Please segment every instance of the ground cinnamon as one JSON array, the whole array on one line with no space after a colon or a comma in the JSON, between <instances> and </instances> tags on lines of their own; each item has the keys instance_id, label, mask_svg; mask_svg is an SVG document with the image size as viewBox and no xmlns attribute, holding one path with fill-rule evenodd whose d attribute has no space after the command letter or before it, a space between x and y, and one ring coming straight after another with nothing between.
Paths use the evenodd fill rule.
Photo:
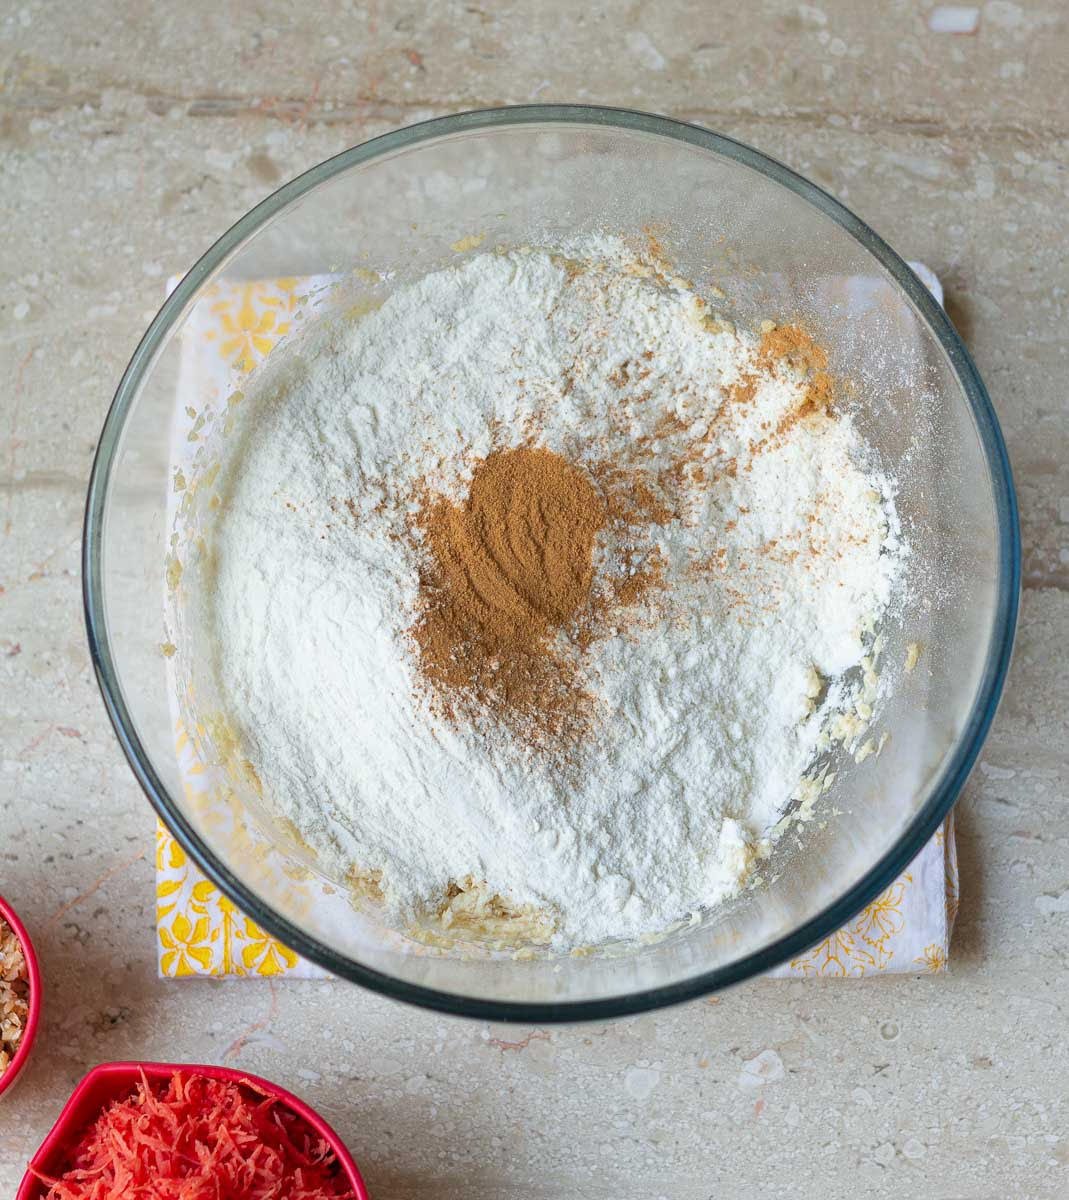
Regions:
<instances>
[{"instance_id":1,"label":"ground cinnamon","mask_svg":"<svg viewBox=\"0 0 1069 1200\"><path fill-rule=\"evenodd\" d=\"M767 369L784 362L802 372L806 379L806 389L802 402L791 416L795 420L818 413L827 413L833 403L835 387L833 378L829 372L827 352L807 331L797 324L771 326L763 332L758 351L758 364Z\"/></svg>"},{"instance_id":2,"label":"ground cinnamon","mask_svg":"<svg viewBox=\"0 0 1069 1200\"><path fill-rule=\"evenodd\" d=\"M516 720L534 736L562 733L582 723L587 701L575 680L575 659L553 643L556 632L568 629L589 599L593 577L593 540L606 519L606 505L590 476L555 453L541 448L518 448L493 452L476 468L465 504L439 498L425 505L418 521L429 553L420 583L424 609L413 631L425 676L449 697L449 706L488 708Z\"/></svg>"},{"instance_id":3,"label":"ground cinnamon","mask_svg":"<svg viewBox=\"0 0 1069 1200\"><path fill-rule=\"evenodd\" d=\"M565 746L586 732L593 704L580 679L583 655L614 624L621 609L636 607L651 590L663 587L663 562L650 534L651 527L664 525L673 515L642 469L596 462L587 470L546 449L527 446L496 451L476 466L467 500L462 505L441 497L424 496L417 522L426 552L420 580L420 615L412 631L419 653L421 670L447 715L503 721L529 744ZM601 580L595 580L594 553L597 534L611 529L622 549Z\"/></svg>"}]
</instances>

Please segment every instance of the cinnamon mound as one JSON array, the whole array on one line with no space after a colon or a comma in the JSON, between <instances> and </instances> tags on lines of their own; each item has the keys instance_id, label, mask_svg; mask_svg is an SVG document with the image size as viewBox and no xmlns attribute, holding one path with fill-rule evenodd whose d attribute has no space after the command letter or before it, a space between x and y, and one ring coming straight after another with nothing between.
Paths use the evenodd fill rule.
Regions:
<instances>
[{"instance_id":1,"label":"cinnamon mound","mask_svg":"<svg viewBox=\"0 0 1069 1200\"><path fill-rule=\"evenodd\" d=\"M605 502L588 474L549 450L523 447L494 452L477 466L465 504L439 498L425 504L418 520L429 555L421 577L422 613L413 631L424 675L444 699L447 710L490 711L508 720L531 741L578 731L586 719L590 699L577 684L575 656L556 643L559 632L566 634L591 598L594 539L608 518Z\"/></svg>"}]
</instances>

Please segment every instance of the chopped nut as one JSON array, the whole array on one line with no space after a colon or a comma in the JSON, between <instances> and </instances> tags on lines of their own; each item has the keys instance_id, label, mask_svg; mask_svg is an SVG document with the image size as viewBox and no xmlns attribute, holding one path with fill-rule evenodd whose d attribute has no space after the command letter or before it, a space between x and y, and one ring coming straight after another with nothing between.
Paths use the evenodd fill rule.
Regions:
<instances>
[{"instance_id":1,"label":"chopped nut","mask_svg":"<svg viewBox=\"0 0 1069 1200\"><path fill-rule=\"evenodd\" d=\"M21 944L4 919L0 916L0 1075L4 1072L16 1053L28 1016L29 985L24 953Z\"/></svg>"}]
</instances>

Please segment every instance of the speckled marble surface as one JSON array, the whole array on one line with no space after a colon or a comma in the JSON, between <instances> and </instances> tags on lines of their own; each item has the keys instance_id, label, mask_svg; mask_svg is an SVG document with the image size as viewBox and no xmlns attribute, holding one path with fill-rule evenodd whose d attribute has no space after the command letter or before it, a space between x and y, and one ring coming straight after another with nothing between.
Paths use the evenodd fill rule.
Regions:
<instances>
[{"instance_id":1,"label":"speckled marble surface","mask_svg":"<svg viewBox=\"0 0 1069 1200\"><path fill-rule=\"evenodd\" d=\"M305 1094L345 1135L377 1200L472 1200L519 1196L703 1200L714 1195L1049 1197L1069 1195L1069 738L1069 469L1066 198L1069 187L1069 11L1058 0L994 1L964 14L973 34L945 34L928 4L769 4L753 19L736 4L406 3L246 4L141 5L125 0L83 6L15 0L0 7L0 377L0 681L0 887L35 932L48 985L46 1024L24 1080L0 1105L0 1194L9 1195L73 1084L93 1062L122 1056L225 1061L267 1074ZM506 1031L409 1010L340 984L159 983L153 957L152 816L118 750L92 680L81 622L78 559L83 497L95 439L118 378L171 273L184 271L213 238L275 185L334 152L394 126L461 108L535 100L619 103L690 118L751 142L832 189L907 255L928 262L946 282L949 311L975 353L1004 426L1022 501L1026 588L1013 673L992 735L958 808L963 900L949 975L852 983L758 983L689 1007L599 1027Z\"/></svg>"}]
</instances>

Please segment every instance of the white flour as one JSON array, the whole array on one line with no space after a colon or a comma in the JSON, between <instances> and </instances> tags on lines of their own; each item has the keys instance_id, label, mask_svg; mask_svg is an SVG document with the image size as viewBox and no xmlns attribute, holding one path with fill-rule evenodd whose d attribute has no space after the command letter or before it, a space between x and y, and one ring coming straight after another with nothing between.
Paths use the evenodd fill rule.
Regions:
<instances>
[{"instance_id":1,"label":"white flour","mask_svg":"<svg viewBox=\"0 0 1069 1200\"><path fill-rule=\"evenodd\" d=\"M799 788L829 721L858 698L841 678L866 655L862 634L889 604L900 563L891 489L871 468L849 418L803 420L768 438L804 395L800 378L787 367L766 375L751 401L732 403L724 393L754 369L756 338L702 325L703 308L692 292L621 269L618 250L607 244L598 252L618 259L580 268L539 252L481 255L401 289L356 324L311 331L297 354L280 354L244 403L245 423L220 478L223 503L214 539L218 579L210 607L219 688L269 800L298 827L328 873L381 870L386 900L400 919L438 906L450 883L473 878L517 908L532 905L550 912L562 946L657 930L738 890L770 829ZM572 777L508 737L454 727L430 711L409 633L417 598L417 552L407 531L413 485L424 476L451 498L463 499L475 462L495 448L531 440L579 464L628 458L642 436L653 439L645 460L664 468L697 443L695 463L718 467L714 483L687 489L684 517L649 532L665 563L665 588L651 595L637 620L590 647L583 682L599 702L599 722ZM613 570L613 545L596 547L599 570Z\"/></svg>"}]
</instances>

